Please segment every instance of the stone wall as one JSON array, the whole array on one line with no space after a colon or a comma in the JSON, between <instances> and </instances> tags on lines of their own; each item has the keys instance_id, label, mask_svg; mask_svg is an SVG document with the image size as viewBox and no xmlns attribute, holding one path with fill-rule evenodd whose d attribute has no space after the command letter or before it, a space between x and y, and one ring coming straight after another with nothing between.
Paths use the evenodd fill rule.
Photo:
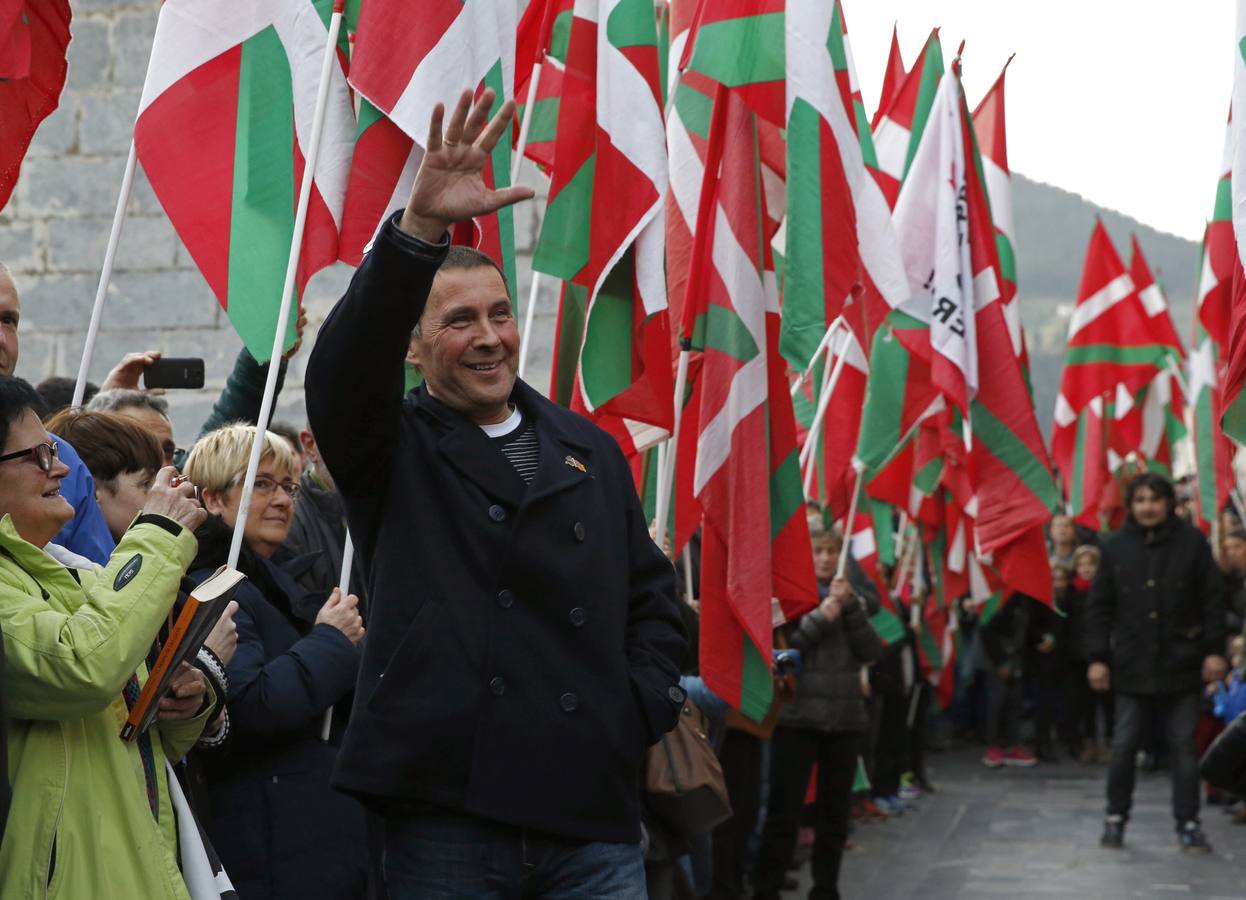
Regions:
<instances>
[{"instance_id":1,"label":"stone wall","mask_svg":"<svg viewBox=\"0 0 1246 900\"><path fill-rule=\"evenodd\" d=\"M22 299L21 352L18 374L35 383L53 374L76 377L147 65L159 4L156 0L73 0L68 80L58 109L39 127L12 198L0 214L0 259L13 270ZM125 351L157 349L169 356L204 357L208 384L203 390L169 393L176 436L181 443L192 441L231 368L241 343L163 212L139 168L89 375L97 384ZM351 268L339 265L315 275L304 296L310 324L302 352L293 360L276 418L303 423L303 369L317 328L350 278ZM555 308L552 287L541 297L529 361L528 380L543 389L547 386ZM540 214L539 203L528 203L516 215L520 304L526 302L531 277L530 255ZM523 181L542 181L526 163ZM272 262L284 272L285 258Z\"/></svg>"}]
</instances>

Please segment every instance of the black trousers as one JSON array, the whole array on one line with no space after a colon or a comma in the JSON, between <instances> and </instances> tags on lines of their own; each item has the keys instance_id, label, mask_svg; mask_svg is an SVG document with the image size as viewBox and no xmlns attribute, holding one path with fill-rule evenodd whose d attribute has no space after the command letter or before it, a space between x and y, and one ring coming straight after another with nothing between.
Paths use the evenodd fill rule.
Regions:
<instances>
[{"instance_id":1,"label":"black trousers","mask_svg":"<svg viewBox=\"0 0 1246 900\"><path fill-rule=\"evenodd\" d=\"M1131 808L1135 777L1135 763L1137 751L1149 727L1153 725L1162 731L1167 739L1171 755L1172 811L1178 827L1185 822L1197 819L1199 807L1199 780L1196 735L1200 709L1200 693L1196 692L1168 695L1136 695L1117 693L1115 700L1115 723L1107 785L1107 814L1128 817Z\"/></svg>"},{"instance_id":2,"label":"black trousers","mask_svg":"<svg viewBox=\"0 0 1246 900\"><path fill-rule=\"evenodd\" d=\"M728 729L718 754L733 815L712 831L712 854L713 872L709 900L736 900L744 896L744 877L749 841L754 831L759 813L762 769L762 740L744 731Z\"/></svg>"},{"instance_id":3,"label":"black trousers","mask_svg":"<svg viewBox=\"0 0 1246 900\"><path fill-rule=\"evenodd\" d=\"M814 763L818 766L815 841L811 863L814 885L809 895L810 900L839 900L838 877L847 831L851 793L863 736L856 732L833 733L778 727L771 742L770 800L754 877L754 900L777 900L796 844L805 793Z\"/></svg>"},{"instance_id":4,"label":"black trousers","mask_svg":"<svg viewBox=\"0 0 1246 900\"><path fill-rule=\"evenodd\" d=\"M908 727L909 697L905 691L901 651L893 648L874 668L872 684L875 691L876 725L872 764L869 771L873 797L881 797L895 795L900 788L901 776L910 762L909 731Z\"/></svg>"},{"instance_id":5,"label":"black trousers","mask_svg":"<svg viewBox=\"0 0 1246 900\"><path fill-rule=\"evenodd\" d=\"M1096 692L1090 688L1087 678L1089 663L1084 660L1072 660L1067 663L1067 689L1070 699L1070 715L1069 740L1076 744L1084 740L1098 740L1097 718L1099 709L1103 709L1106 737L1110 741L1114 732L1114 695L1112 691Z\"/></svg>"}]
</instances>

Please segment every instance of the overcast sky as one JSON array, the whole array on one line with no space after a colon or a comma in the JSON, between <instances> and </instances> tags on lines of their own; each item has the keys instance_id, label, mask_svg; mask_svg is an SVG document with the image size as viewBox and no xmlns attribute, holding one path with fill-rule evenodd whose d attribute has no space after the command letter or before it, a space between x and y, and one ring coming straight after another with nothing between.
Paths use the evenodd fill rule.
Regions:
<instances>
[{"instance_id":1,"label":"overcast sky","mask_svg":"<svg viewBox=\"0 0 1246 900\"><path fill-rule=\"evenodd\" d=\"M1050 0L1044 3L1003 2L996 0L842 0L867 111L872 115L877 104L894 21L907 67L912 66L931 27L940 26L945 61L950 63L961 40L965 39L964 84L971 110L975 107L1011 53L1017 53L1006 79L1009 164L1014 172L1076 192L1098 204L1124 212L1153 227L1198 240L1210 214L1219 171L1232 83L1234 4L1228 0L1200 0L1179 4L1157 0Z\"/></svg>"}]
</instances>

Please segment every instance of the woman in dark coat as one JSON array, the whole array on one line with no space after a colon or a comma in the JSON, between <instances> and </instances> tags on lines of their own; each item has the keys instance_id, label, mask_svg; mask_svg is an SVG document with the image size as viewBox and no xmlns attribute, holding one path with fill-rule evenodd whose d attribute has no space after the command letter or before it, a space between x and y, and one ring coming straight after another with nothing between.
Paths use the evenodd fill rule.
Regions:
<instances>
[{"instance_id":1,"label":"woman in dark coat","mask_svg":"<svg viewBox=\"0 0 1246 900\"><path fill-rule=\"evenodd\" d=\"M358 803L328 787L337 746L320 738L327 711L350 694L356 679L363 628L353 594L343 600L336 591L320 609L309 608L295 580L301 561L281 549L290 527L297 485L293 453L286 440L268 433L246 524L238 568L249 578L236 595L237 650L227 669L231 731L227 748L210 759L208 831L240 896L249 900L300 898L363 899L367 889L368 858L364 814ZM200 551L190 570L193 581L203 581L226 561L255 427L233 424L203 437L189 456L184 472L200 489L211 518L198 532Z\"/></svg>"}]
</instances>

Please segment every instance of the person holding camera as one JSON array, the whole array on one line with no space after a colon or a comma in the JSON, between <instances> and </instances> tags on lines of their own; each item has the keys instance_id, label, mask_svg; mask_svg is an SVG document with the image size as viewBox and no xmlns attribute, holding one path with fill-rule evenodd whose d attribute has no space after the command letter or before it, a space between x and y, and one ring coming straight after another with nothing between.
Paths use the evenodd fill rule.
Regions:
<instances>
[{"instance_id":1,"label":"person holding camera","mask_svg":"<svg viewBox=\"0 0 1246 900\"><path fill-rule=\"evenodd\" d=\"M816 834L812 858L814 887L809 896L823 900L838 898L838 876L847 833L851 792L868 717L861 679L861 668L882 658L882 644L868 618L880 607L877 591L850 555L845 578L836 576L840 554L848 551L838 532L818 531L811 536L821 605L784 630L790 647L801 652L801 667L796 684L796 700L783 708L771 742L770 799L753 881L755 900L778 900L796 843L804 797L813 766L817 764Z\"/></svg>"}]
</instances>

